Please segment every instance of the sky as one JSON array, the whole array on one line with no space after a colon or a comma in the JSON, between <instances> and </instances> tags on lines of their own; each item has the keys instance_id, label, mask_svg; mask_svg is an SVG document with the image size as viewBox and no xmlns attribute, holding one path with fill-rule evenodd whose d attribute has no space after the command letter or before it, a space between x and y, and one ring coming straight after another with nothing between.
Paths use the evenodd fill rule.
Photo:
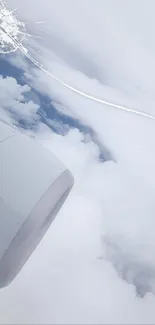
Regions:
<instances>
[{"instance_id":1,"label":"sky","mask_svg":"<svg viewBox=\"0 0 155 325\"><path fill-rule=\"evenodd\" d=\"M69 197L44 238L21 272L11 285L0 292L0 324L42 324L95 324L155 324L154 306L155 302L155 249L154 226L155 202L154 198L155 188L155 126L154 121L99 104L75 94L58 83L28 62L21 53L17 52L4 58L18 73L13 70L11 75L0 71L0 88L1 118L21 128L30 136L35 136L36 140L53 152L71 171L75 179L75 185ZM155 5L153 0L146 1L98 0L60 1L44 0L25 1L13 0L8 2L12 8L17 7L19 16L27 22L28 30L41 38L32 37L27 39L27 46L34 57L49 70L64 81L81 90L109 101L155 115L154 108L155 99L154 86L155 70L154 13ZM42 119L41 111L45 112L45 120ZM53 120L54 108L58 114ZM45 21L44 25L35 23L39 21Z\"/></svg>"}]
</instances>

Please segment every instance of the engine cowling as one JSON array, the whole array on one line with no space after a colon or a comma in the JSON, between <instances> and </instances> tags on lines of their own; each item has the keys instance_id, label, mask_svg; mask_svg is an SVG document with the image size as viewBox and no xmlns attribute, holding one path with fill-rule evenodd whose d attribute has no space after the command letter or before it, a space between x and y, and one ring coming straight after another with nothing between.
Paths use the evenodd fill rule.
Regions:
<instances>
[{"instance_id":1,"label":"engine cowling","mask_svg":"<svg viewBox=\"0 0 155 325\"><path fill-rule=\"evenodd\" d=\"M0 121L0 288L9 284L19 272L37 246L49 227L65 201L74 183L73 177L70 171L48 150L32 139L4 124Z\"/></svg>"}]
</instances>

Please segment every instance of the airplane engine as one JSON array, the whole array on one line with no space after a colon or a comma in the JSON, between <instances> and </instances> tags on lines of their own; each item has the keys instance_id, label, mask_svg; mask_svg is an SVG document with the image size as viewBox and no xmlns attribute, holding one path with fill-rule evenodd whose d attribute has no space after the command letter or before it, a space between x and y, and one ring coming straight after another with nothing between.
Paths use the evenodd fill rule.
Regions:
<instances>
[{"instance_id":1,"label":"airplane engine","mask_svg":"<svg viewBox=\"0 0 155 325\"><path fill-rule=\"evenodd\" d=\"M73 177L69 170L47 149L43 147L34 140L13 129L0 121L0 287L4 287L10 283L14 279L26 262L39 243L59 211L66 199L74 183Z\"/></svg>"}]
</instances>

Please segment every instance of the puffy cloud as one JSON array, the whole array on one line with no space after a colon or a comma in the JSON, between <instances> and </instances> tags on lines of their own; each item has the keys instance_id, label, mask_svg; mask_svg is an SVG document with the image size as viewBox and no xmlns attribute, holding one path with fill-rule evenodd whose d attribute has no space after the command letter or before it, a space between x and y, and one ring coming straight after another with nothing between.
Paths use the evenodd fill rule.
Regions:
<instances>
[{"instance_id":1,"label":"puffy cloud","mask_svg":"<svg viewBox=\"0 0 155 325\"><path fill-rule=\"evenodd\" d=\"M31 89L28 85L23 85L23 86L17 83L16 79L12 77L9 77L3 78L3 76L0 76L0 90L1 88L0 97L0 107L1 119L7 120L8 119L13 121L15 118L19 123L22 119L25 123L31 123L36 120L38 120L37 112L39 108L39 105L35 104L32 100L27 100L25 96L25 94L30 93Z\"/></svg>"},{"instance_id":2,"label":"puffy cloud","mask_svg":"<svg viewBox=\"0 0 155 325\"><path fill-rule=\"evenodd\" d=\"M135 291L133 286L126 285L118 276L110 264L104 260L100 259L101 251L100 237L103 214L101 203L103 189L107 187L105 181L105 175L112 170L115 164L111 163L111 167L106 163L107 168L104 168L104 164L99 165L96 160L96 150L93 145L86 146L80 142L81 136L78 131L71 131L65 138L58 135L49 135L46 128L38 133L38 141L42 141L45 145L59 156L74 172L76 182L73 191L47 235L12 285L1 291L0 297L1 305L1 323L54 323L102 323L128 323L129 321L133 323L154 323L153 304L153 297L148 295L143 301L135 298Z\"/></svg>"}]
</instances>

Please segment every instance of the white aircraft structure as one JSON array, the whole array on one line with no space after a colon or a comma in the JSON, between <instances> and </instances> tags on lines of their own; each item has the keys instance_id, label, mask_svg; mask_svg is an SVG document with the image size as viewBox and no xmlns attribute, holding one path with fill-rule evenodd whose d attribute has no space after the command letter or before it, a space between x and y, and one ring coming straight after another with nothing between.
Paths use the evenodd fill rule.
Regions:
<instances>
[{"instance_id":1,"label":"white aircraft structure","mask_svg":"<svg viewBox=\"0 0 155 325\"><path fill-rule=\"evenodd\" d=\"M73 185L74 181L72 174L49 150L43 147L34 140L15 130L4 123L0 122L0 288L5 287L14 279L24 265L39 243L59 211L66 199Z\"/></svg>"}]
</instances>

